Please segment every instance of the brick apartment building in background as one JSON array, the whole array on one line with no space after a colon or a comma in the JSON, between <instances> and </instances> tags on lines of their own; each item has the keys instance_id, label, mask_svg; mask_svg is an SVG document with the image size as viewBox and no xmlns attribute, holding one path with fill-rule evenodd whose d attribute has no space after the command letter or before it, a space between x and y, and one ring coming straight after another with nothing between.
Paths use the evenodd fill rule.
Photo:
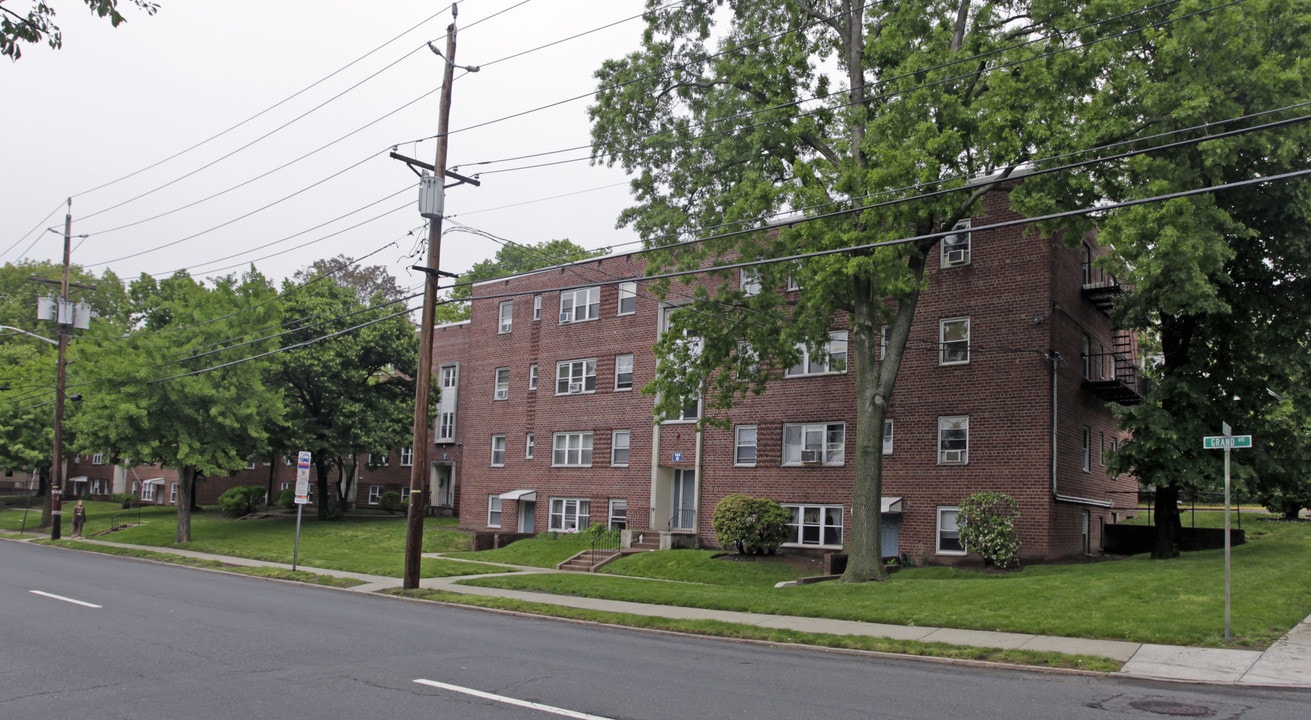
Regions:
<instances>
[{"instance_id":1,"label":"brick apartment building in background","mask_svg":"<svg viewBox=\"0 0 1311 720\"><path fill-rule=\"evenodd\" d=\"M460 490L460 526L473 531L511 534L570 530L598 522L674 546L716 546L710 515L719 499L735 491L773 499L793 512L789 547L839 553L849 539L855 430L854 377L841 364L808 358L771 383L764 395L744 399L727 414L728 426L697 429L698 408L689 407L685 418L653 424L653 398L640 392L656 371L652 348L678 298L661 302L643 288L644 258L639 255L618 255L478 284L473 291L471 319L445 340L439 330L435 357L454 415L438 420L437 455L458 447L462 459L448 468ZM1097 553L1104 526L1134 514L1137 482L1111 474L1104 459L1123 439L1108 404L1138 402L1135 336L1112 330L1108 313L1117 283L1091 266L1096 250L1090 239L1074 248L1022 226L972 231L965 220L931 263L884 432L883 545L885 556L905 554L918 562L957 562L966 556L957 536L956 509L963 497L984 490L1006 492L1018 501L1022 558L1053 559ZM974 225L1016 219L1003 190L987 194ZM847 318L835 315L830 350L839 359L845 353Z\"/></svg>"}]
</instances>

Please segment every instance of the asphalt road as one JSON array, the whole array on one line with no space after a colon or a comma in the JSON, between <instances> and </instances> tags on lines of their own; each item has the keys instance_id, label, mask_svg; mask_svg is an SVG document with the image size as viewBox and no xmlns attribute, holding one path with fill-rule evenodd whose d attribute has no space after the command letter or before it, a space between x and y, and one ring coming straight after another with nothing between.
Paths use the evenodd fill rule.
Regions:
<instances>
[{"instance_id":1,"label":"asphalt road","mask_svg":"<svg viewBox=\"0 0 1311 720\"><path fill-rule=\"evenodd\" d=\"M1184 717L1303 720L1311 714L1311 691L1147 683L1113 678L1020 671L728 642L513 616L263 580L10 542L0 542L0 603L5 619L0 647L0 719L217 720L383 717L387 718L498 719L570 717L648 720L806 718L987 718L1059 720Z\"/></svg>"}]
</instances>

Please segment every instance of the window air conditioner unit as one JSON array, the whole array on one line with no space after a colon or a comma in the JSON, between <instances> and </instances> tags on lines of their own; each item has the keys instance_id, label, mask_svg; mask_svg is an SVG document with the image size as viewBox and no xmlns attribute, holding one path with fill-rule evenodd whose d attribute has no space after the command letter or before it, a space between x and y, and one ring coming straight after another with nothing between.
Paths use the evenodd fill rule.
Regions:
<instances>
[{"instance_id":1,"label":"window air conditioner unit","mask_svg":"<svg viewBox=\"0 0 1311 720\"><path fill-rule=\"evenodd\" d=\"M581 393L583 390L583 383L570 383L568 387L568 393Z\"/></svg>"},{"instance_id":2,"label":"window air conditioner unit","mask_svg":"<svg viewBox=\"0 0 1311 720\"><path fill-rule=\"evenodd\" d=\"M559 318L560 323L567 323L571 321L571 313L567 312L561 312Z\"/></svg>"},{"instance_id":3,"label":"window air conditioner unit","mask_svg":"<svg viewBox=\"0 0 1311 720\"><path fill-rule=\"evenodd\" d=\"M820 450L802 450L800 454L801 456L801 462L804 464L817 464L821 463Z\"/></svg>"},{"instance_id":4,"label":"window air conditioner unit","mask_svg":"<svg viewBox=\"0 0 1311 720\"><path fill-rule=\"evenodd\" d=\"M947 265L959 265L967 262L967 251L962 249L952 250L947 253Z\"/></svg>"},{"instance_id":5,"label":"window air conditioner unit","mask_svg":"<svg viewBox=\"0 0 1311 720\"><path fill-rule=\"evenodd\" d=\"M500 389L495 391L494 396L495 400L503 400L508 398L508 389Z\"/></svg>"},{"instance_id":6,"label":"window air conditioner unit","mask_svg":"<svg viewBox=\"0 0 1311 720\"><path fill-rule=\"evenodd\" d=\"M947 463L961 463L964 459L964 451L960 450L947 450L942 452L942 462Z\"/></svg>"},{"instance_id":7,"label":"window air conditioner unit","mask_svg":"<svg viewBox=\"0 0 1311 720\"><path fill-rule=\"evenodd\" d=\"M499 327L499 333L507 333L511 332L511 327L512 327L510 323L502 323Z\"/></svg>"}]
</instances>

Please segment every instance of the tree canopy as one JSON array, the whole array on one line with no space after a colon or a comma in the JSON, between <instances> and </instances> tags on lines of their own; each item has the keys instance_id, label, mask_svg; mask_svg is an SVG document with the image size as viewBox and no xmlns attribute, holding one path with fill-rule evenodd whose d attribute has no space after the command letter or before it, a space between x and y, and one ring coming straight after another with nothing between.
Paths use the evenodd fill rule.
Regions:
<instances>
[{"instance_id":1,"label":"tree canopy","mask_svg":"<svg viewBox=\"0 0 1311 720\"><path fill-rule=\"evenodd\" d=\"M25 14L6 6L0 0L0 54L16 61L21 57L23 43L32 44L43 42L56 49L62 47L62 32L54 20L57 11L48 0L34 0ZM114 28L126 21L126 17L118 11L119 0L82 0L94 15L108 20ZM146 0L129 0L150 16L158 10L158 4Z\"/></svg>"}]
</instances>

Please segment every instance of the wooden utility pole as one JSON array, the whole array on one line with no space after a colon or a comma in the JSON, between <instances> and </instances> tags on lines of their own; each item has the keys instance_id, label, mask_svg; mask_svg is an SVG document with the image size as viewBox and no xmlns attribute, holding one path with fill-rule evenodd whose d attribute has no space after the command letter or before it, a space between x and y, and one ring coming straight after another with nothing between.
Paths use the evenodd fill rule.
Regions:
<instances>
[{"instance_id":1,"label":"wooden utility pole","mask_svg":"<svg viewBox=\"0 0 1311 720\"><path fill-rule=\"evenodd\" d=\"M52 468L51 475L51 540L61 539L62 501L65 469L63 461L63 425L66 383L66 355L68 336L74 320L72 314L73 310L68 300L70 282L71 230L71 196L66 213L63 244L62 272L60 286L60 295L56 305L55 316L57 328L57 367Z\"/></svg>"},{"instance_id":2,"label":"wooden utility pole","mask_svg":"<svg viewBox=\"0 0 1311 720\"><path fill-rule=\"evenodd\" d=\"M432 439L429 417L430 397L433 366L433 338L443 217L440 213L429 222L428 247L416 383L413 429L413 451L408 512L403 589L415 589L419 587L420 565L430 469L428 457ZM455 63L457 6L452 4L453 22L448 26L435 164L433 170L438 188L445 184L449 121Z\"/></svg>"}]
</instances>

